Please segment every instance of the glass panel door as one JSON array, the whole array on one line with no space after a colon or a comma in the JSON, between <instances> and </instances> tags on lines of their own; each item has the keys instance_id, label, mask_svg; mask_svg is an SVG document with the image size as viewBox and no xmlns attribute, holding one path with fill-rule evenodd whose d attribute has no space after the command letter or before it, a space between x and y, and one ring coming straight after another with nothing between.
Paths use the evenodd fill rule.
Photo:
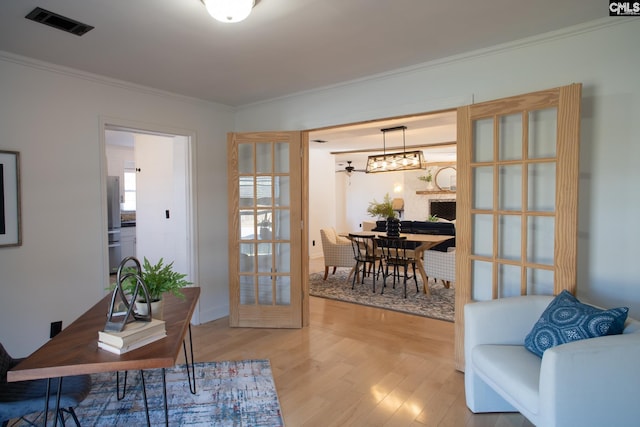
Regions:
<instances>
[{"instance_id":1,"label":"glass panel door","mask_svg":"<svg viewBox=\"0 0 640 427\"><path fill-rule=\"evenodd\" d=\"M456 367L463 369L463 347L464 305L469 302L532 294L556 294L565 289L575 293L577 260L577 215L579 127L581 84L569 86L463 107L458 110L458 185L456 274Z\"/></svg>"},{"instance_id":2,"label":"glass panel door","mask_svg":"<svg viewBox=\"0 0 640 427\"><path fill-rule=\"evenodd\" d=\"M230 261L230 326L273 327L301 327L301 226L301 216L300 133L285 133L232 134L229 141L230 163L229 179L230 231L229 247Z\"/></svg>"}]
</instances>

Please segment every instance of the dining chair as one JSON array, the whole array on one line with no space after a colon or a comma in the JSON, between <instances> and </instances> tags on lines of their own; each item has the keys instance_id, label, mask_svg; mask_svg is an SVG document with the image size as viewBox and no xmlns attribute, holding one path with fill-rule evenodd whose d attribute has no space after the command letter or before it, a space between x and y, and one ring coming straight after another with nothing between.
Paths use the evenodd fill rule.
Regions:
<instances>
[{"instance_id":1,"label":"dining chair","mask_svg":"<svg viewBox=\"0 0 640 427\"><path fill-rule=\"evenodd\" d=\"M395 290L396 280L400 280L400 273L402 268L403 290L403 297L407 298L407 281L413 279L416 284L416 290L419 291L416 272L416 262L420 262L416 258L414 242L407 241L406 237L396 237L380 236L377 240L377 245L381 252L384 261L383 272L383 281L381 293L383 295L387 277L393 276L393 287ZM409 267L411 266L413 275L409 276Z\"/></svg>"},{"instance_id":2,"label":"dining chair","mask_svg":"<svg viewBox=\"0 0 640 427\"><path fill-rule=\"evenodd\" d=\"M372 283L373 293L375 293L375 287L376 277L378 273L376 269L376 263L380 258L377 254L375 239L375 234L356 234L350 233L349 238L351 242L353 257L356 263L355 268L354 267L355 273L352 280L352 289L355 289L355 282L361 272L362 274L361 284L364 284L364 279L366 275L371 274L373 278Z\"/></svg>"},{"instance_id":3,"label":"dining chair","mask_svg":"<svg viewBox=\"0 0 640 427\"><path fill-rule=\"evenodd\" d=\"M333 228L320 229L325 268L323 280L327 280L329 269L332 266L334 275L337 267L348 267L353 269L356 263L352 254L351 243L346 237L339 236Z\"/></svg>"},{"instance_id":4,"label":"dining chair","mask_svg":"<svg viewBox=\"0 0 640 427\"><path fill-rule=\"evenodd\" d=\"M426 275L428 278L432 277L436 281L439 279L443 281L445 288L450 288L451 283L455 283L455 260L456 256L455 247L450 247L446 252L434 250L428 250L424 252L423 263Z\"/></svg>"},{"instance_id":5,"label":"dining chair","mask_svg":"<svg viewBox=\"0 0 640 427\"><path fill-rule=\"evenodd\" d=\"M23 359L13 359L4 348L0 343L0 425L7 426L10 420L18 418L34 426L34 422L24 419L25 416L34 413L42 412L45 406L47 386L47 379L12 382L7 382L6 376L8 371L18 364ZM69 413L78 427L80 424L73 408L85 399L91 390L91 377L87 375L63 377L60 398L59 411L57 415L64 426L64 413ZM55 408L59 378L51 379L50 386L49 408ZM46 417L47 413L42 415Z\"/></svg>"}]
</instances>

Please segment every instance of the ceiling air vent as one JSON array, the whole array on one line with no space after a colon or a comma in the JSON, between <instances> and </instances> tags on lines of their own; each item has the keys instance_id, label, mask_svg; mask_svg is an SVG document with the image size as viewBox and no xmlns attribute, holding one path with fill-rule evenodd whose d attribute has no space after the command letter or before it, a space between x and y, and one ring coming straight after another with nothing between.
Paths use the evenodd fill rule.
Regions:
<instances>
[{"instance_id":1,"label":"ceiling air vent","mask_svg":"<svg viewBox=\"0 0 640 427\"><path fill-rule=\"evenodd\" d=\"M46 10L36 6L29 14L25 16L25 18L50 26L60 30L80 36L93 29L94 27Z\"/></svg>"}]
</instances>

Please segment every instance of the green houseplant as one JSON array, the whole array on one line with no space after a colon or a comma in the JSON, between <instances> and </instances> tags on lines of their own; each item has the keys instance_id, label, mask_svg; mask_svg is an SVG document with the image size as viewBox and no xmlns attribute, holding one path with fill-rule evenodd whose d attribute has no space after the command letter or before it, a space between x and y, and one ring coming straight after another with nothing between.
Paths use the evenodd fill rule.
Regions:
<instances>
[{"instance_id":1,"label":"green houseplant","mask_svg":"<svg viewBox=\"0 0 640 427\"><path fill-rule=\"evenodd\" d=\"M368 204L367 212L370 216L374 217L387 219L396 217L396 213L393 209L391 200L388 192L384 197L383 202L377 202L374 198L374 200Z\"/></svg>"},{"instance_id":2,"label":"green houseplant","mask_svg":"<svg viewBox=\"0 0 640 427\"><path fill-rule=\"evenodd\" d=\"M427 188L429 189L433 189L434 187L434 181L433 172L431 168L426 168L425 175L418 176L418 180L422 181L427 183Z\"/></svg>"},{"instance_id":3,"label":"green houseplant","mask_svg":"<svg viewBox=\"0 0 640 427\"><path fill-rule=\"evenodd\" d=\"M184 298L181 288L193 284L185 279L186 274L179 273L173 270L173 262L165 265L162 257L157 263L152 265L145 256L142 266L141 277L145 284L151 300L152 308L152 316L161 319L163 306L162 301L163 294L168 292L178 297ZM136 281L132 276L122 282L123 290L129 294L133 294L136 286ZM139 295L136 304L140 314L146 314L147 302L144 298L144 295ZM137 269L133 267L129 267L124 270L125 273L137 273Z\"/></svg>"}]
</instances>

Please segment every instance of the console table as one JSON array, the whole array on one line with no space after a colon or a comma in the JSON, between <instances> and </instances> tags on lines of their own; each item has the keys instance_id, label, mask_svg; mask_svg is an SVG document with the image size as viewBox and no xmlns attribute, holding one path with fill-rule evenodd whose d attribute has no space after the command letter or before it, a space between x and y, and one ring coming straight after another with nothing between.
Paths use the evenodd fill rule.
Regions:
<instances>
[{"instance_id":1,"label":"console table","mask_svg":"<svg viewBox=\"0 0 640 427\"><path fill-rule=\"evenodd\" d=\"M193 353L190 329L190 321L200 294L200 287L190 287L182 290L186 298L182 299L165 293L164 317L167 336L157 341L121 355L117 355L98 348L98 332L104 328L111 299L111 294L107 295L56 336L45 344L7 373L7 381L11 382L27 380L61 378L65 376L134 370L163 369L164 402L165 418L168 426L168 416L166 386L164 379L165 369L174 366L181 348L184 348L188 376L189 368L186 351L185 336L188 330L191 349L191 364L193 368ZM44 411L48 410L48 395ZM148 421L148 409L145 402ZM45 426L47 416L45 411ZM193 379L195 386L195 375Z\"/></svg>"}]
</instances>

